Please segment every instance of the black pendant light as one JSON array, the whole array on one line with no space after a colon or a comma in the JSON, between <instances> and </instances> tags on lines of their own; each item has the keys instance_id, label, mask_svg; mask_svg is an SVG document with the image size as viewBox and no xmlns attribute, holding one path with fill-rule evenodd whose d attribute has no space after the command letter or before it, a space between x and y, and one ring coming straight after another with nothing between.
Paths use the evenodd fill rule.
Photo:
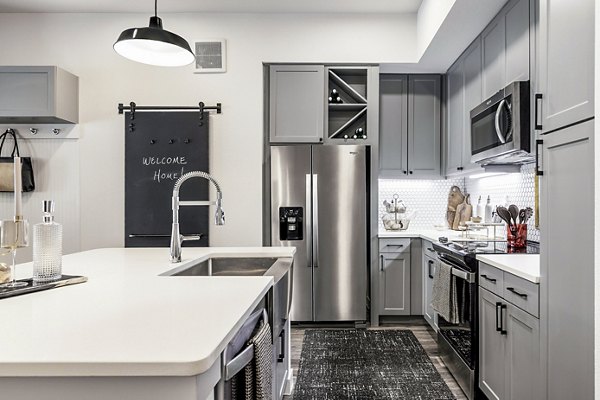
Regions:
<instances>
[{"instance_id":1,"label":"black pendant light","mask_svg":"<svg viewBox=\"0 0 600 400\"><path fill-rule=\"evenodd\" d=\"M196 59L192 52L188 43L185 39L178 35L163 29L162 25L162 21L157 15L157 0L155 0L155 15L150 18L149 26L141 28L131 28L123 31L113 46L114 50L120 55L134 61L146 64L160 66L182 66L190 64Z\"/></svg>"}]
</instances>

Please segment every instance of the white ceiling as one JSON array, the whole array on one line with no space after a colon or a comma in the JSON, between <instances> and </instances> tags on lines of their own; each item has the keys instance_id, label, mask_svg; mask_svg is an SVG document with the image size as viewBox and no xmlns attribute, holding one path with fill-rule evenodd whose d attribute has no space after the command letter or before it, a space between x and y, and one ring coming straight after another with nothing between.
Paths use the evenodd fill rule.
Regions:
<instances>
[{"instance_id":1,"label":"white ceiling","mask_svg":"<svg viewBox=\"0 0 600 400\"><path fill-rule=\"evenodd\" d=\"M159 0L158 5L159 14L173 12L219 12L284 13L412 13L417 12L423 0L277 0ZM122 12L153 13L154 5L154 0L103 0L99 1L79 0L0 0L0 12L54 12L58 13L69 12L93 13L98 12Z\"/></svg>"}]
</instances>

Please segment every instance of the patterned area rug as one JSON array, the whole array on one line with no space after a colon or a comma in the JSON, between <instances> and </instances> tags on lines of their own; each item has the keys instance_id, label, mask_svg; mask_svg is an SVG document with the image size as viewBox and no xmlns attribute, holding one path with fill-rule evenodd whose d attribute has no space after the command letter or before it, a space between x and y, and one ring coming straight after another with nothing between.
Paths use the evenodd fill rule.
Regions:
<instances>
[{"instance_id":1,"label":"patterned area rug","mask_svg":"<svg viewBox=\"0 0 600 400\"><path fill-rule=\"evenodd\" d=\"M447 386L413 333L408 330L306 330L303 345L297 381L293 396L293 400L337 400L348 399L363 400L386 399L437 400L455 398Z\"/></svg>"}]
</instances>

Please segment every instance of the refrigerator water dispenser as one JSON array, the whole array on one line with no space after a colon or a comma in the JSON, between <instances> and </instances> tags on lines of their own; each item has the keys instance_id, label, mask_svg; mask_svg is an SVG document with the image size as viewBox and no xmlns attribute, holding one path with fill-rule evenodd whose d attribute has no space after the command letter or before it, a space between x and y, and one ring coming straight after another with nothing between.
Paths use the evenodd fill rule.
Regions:
<instances>
[{"instance_id":1,"label":"refrigerator water dispenser","mask_svg":"<svg viewBox=\"0 0 600 400\"><path fill-rule=\"evenodd\" d=\"M284 241L291 240L303 240L303 207L279 207L280 233L280 240Z\"/></svg>"}]
</instances>

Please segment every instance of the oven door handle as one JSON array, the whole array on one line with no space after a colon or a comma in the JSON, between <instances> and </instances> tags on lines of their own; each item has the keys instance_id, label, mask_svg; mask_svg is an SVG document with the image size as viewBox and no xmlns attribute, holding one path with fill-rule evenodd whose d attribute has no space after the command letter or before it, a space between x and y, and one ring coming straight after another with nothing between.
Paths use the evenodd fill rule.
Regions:
<instances>
[{"instance_id":1,"label":"oven door handle","mask_svg":"<svg viewBox=\"0 0 600 400\"><path fill-rule=\"evenodd\" d=\"M498 105L495 115L495 128L498 138L502 144L506 144L506 138L501 131L500 126L500 115L502 111L503 107L507 100L503 99L502 99Z\"/></svg>"},{"instance_id":2,"label":"oven door handle","mask_svg":"<svg viewBox=\"0 0 600 400\"><path fill-rule=\"evenodd\" d=\"M441 261L439 262L442 263L450 267L451 267L451 274L465 281L470 284L472 284L476 282L476 273L473 273L465 271L453 265L444 259L440 257L437 258Z\"/></svg>"}]
</instances>

